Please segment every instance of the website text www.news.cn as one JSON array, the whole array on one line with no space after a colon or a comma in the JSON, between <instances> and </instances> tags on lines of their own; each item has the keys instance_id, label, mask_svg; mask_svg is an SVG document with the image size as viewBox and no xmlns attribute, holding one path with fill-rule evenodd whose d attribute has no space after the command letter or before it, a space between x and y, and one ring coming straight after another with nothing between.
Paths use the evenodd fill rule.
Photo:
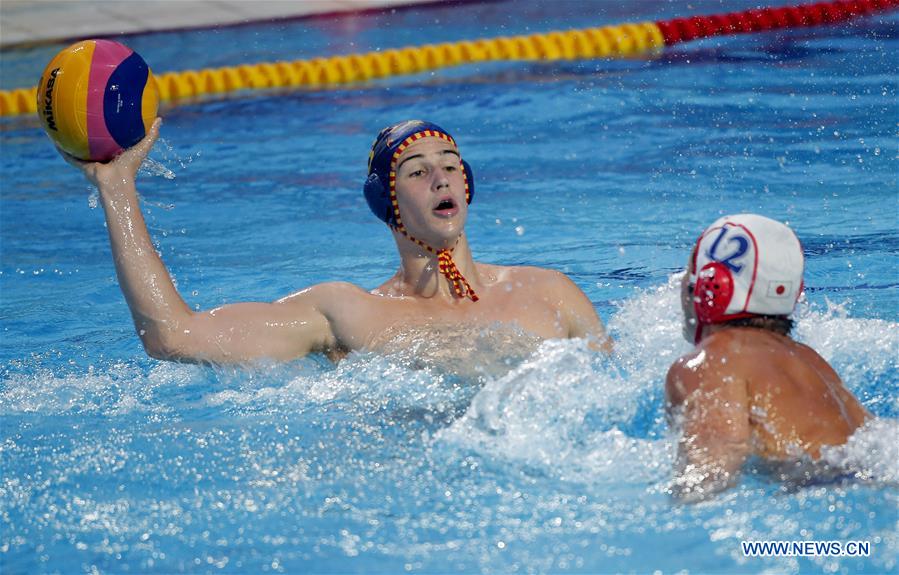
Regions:
<instances>
[{"instance_id":1,"label":"website text www.news.cn","mask_svg":"<svg viewBox=\"0 0 899 575\"><path fill-rule=\"evenodd\" d=\"M741 545L744 556L751 557L807 557L830 556L853 557L869 557L871 545L869 541L850 541L846 542L834 541L741 541Z\"/></svg>"}]
</instances>

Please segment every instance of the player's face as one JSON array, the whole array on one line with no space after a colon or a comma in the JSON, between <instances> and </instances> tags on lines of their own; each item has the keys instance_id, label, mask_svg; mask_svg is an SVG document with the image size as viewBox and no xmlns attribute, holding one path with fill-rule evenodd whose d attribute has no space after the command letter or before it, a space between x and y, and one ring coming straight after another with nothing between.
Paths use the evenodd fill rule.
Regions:
<instances>
[{"instance_id":1,"label":"player's face","mask_svg":"<svg viewBox=\"0 0 899 575\"><path fill-rule=\"evenodd\" d=\"M462 232L467 215L467 205L464 180L460 157L454 145L440 138L428 137L417 141L404 150L397 160L396 181L396 194L402 221L411 235L437 248L450 247Z\"/></svg>"}]
</instances>

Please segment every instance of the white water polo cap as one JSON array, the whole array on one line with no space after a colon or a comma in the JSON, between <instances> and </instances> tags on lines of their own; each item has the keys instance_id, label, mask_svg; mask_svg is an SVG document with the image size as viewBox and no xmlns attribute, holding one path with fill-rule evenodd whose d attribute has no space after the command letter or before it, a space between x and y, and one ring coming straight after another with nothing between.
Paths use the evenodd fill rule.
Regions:
<instances>
[{"instance_id":1,"label":"white water polo cap","mask_svg":"<svg viewBox=\"0 0 899 575\"><path fill-rule=\"evenodd\" d=\"M793 231L782 223L754 214L740 214L720 218L705 230L694 248L693 273L689 283L694 286L693 299L697 319L700 324L712 324L759 315L784 316L791 314L803 288L804 258L799 240Z\"/></svg>"}]
</instances>

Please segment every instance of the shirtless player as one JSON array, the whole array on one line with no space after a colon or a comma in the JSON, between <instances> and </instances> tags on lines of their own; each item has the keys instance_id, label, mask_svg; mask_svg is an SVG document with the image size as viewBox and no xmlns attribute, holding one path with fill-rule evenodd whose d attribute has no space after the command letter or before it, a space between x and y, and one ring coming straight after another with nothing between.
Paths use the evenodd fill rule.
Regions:
<instances>
[{"instance_id":1,"label":"shirtless player","mask_svg":"<svg viewBox=\"0 0 899 575\"><path fill-rule=\"evenodd\" d=\"M432 325L470 327L509 324L541 339L590 337L593 345L607 350L612 346L590 301L563 273L540 268L500 266L473 262L464 227L474 187L470 166L463 162L455 142L443 129L426 122L404 122L381 131L372 149L364 192L370 207L391 229L402 261L392 278L371 291L343 282L318 284L271 303L240 303L200 312L192 311L179 294L152 243L140 211L135 183L136 172L158 137L161 120L157 120L146 138L107 164L82 162L66 156L98 188L108 227L117 276L145 349L154 358L192 362L237 363L260 359L289 360L320 351L335 360L354 349L379 349L378 335L386 331Z\"/></svg>"},{"instance_id":2,"label":"shirtless player","mask_svg":"<svg viewBox=\"0 0 899 575\"><path fill-rule=\"evenodd\" d=\"M722 217L706 229L695 246L682 285L682 305L685 318L684 335L697 346L671 366L665 382L669 413L683 421L673 493L684 500L698 500L735 483L746 459L753 454L769 462L786 463L819 459L822 447L843 444L869 416L827 362L812 349L791 339L791 314L803 287L804 258L798 239L787 226L755 214Z\"/></svg>"}]
</instances>

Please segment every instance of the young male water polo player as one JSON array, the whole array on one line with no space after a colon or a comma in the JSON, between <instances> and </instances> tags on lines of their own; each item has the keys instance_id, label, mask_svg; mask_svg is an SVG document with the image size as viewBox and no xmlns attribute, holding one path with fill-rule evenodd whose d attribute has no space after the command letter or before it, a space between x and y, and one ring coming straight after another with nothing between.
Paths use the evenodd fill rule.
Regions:
<instances>
[{"instance_id":1,"label":"young male water polo player","mask_svg":"<svg viewBox=\"0 0 899 575\"><path fill-rule=\"evenodd\" d=\"M736 482L744 462L753 455L767 461L787 465L819 460L823 446L841 445L870 416L847 389L831 366L814 350L791 339L791 314L803 287L804 259L799 240L788 226L758 215L747 214L722 217L705 230L694 247L681 288L685 337L697 347L672 364L666 378L666 392L669 414L683 426L672 493L685 500L699 500Z\"/></svg>"},{"instance_id":2,"label":"young male water polo player","mask_svg":"<svg viewBox=\"0 0 899 575\"><path fill-rule=\"evenodd\" d=\"M171 360L228 363L263 359L288 360L321 351L336 359L352 349L379 349L379 334L409 328L511 324L530 335L545 339L590 337L594 345L608 350L611 345L589 300L565 274L540 268L498 266L473 262L464 228L468 207L475 189L470 166L463 162L454 140L438 126L423 122L404 122L381 131L372 149L364 194L373 212L391 227L401 259L399 270L382 285L369 292L345 282L318 284L271 303L238 303L203 312L193 312L179 294L152 243L139 208L135 179L139 167L158 137L161 122L158 118L146 138L108 164L83 162L67 157L98 188L107 223L118 279L146 351L154 357Z\"/></svg>"}]
</instances>

